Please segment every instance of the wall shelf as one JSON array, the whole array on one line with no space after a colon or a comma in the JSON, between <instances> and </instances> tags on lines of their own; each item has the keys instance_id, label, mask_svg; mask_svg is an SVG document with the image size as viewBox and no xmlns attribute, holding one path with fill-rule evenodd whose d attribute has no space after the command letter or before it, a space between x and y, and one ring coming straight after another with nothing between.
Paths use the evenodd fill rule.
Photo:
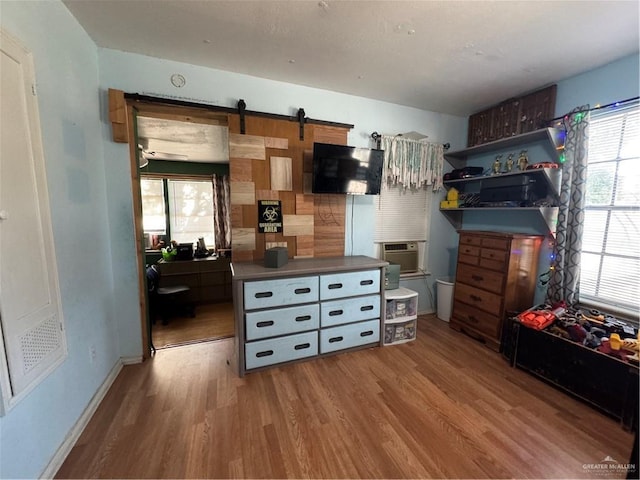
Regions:
<instances>
[{"instance_id":1,"label":"wall shelf","mask_svg":"<svg viewBox=\"0 0 640 480\"><path fill-rule=\"evenodd\" d=\"M535 198L521 199L521 204L534 204L522 206L479 206L441 209L441 211L452 225L457 229L463 228L464 212L475 211L495 215L506 211L531 212L540 216L554 237L556 232L561 186L562 172L561 168L534 168L528 170L451 180L443 181L446 188L454 188L461 193L477 193L484 189L491 190L495 187L503 188L510 177L515 185L530 184L535 190ZM564 130L555 128L544 128L538 130L498 140L461 150L445 153L445 159L456 169L464 168L472 160L476 160L487 154L499 154L507 150L532 144L538 144L543 147L547 154L547 161L557 163L564 148ZM545 207L536 205L544 202ZM514 198L514 204L519 201Z\"/></svg>"},{"instance_id":2,"label":"wall shelf","mask_svg":"<svg viewBox=\"0 0 640 480\"><path fill-rule=\"evenodd\" d=\"M551 154L550 157L557 162L563 149L565 132L561 129L549 127L518 135L501 139L476 146L456 151L449 152L445 152L444 157L454 168L458 169L466 166L467 160L470 157L520 146L532 143L543 142Z\"/></svg>"},{"instance_id":3,"label":"wall shelf","mask_svg":"<svg viewBox=\"0 0 640 480\"><path fill-rule=\"evenodd\" d=\"M561 184L561 168L537 168L523 171L517 171L495 175L490 175L443 181L444 185L448 188L453 187L461 191L468 185L481 182L490 183L495 180L507 177L522 176L527 176L536 182L541 181L544 185L547 192L551 194L556 202L559 200Z\"/></svg>"},{"instance_id":4,"label":"wall shelf","mask_svg":"<svg viewBox=\"0 0 640 480\"><path fill-rule=\"evenodd\" d=\"M440 209L452 226L458 230L462 228L463 222L463 216L464 212L471 212L471 211L488 213L493 212L508 211L529 212L533 212L539 215L548 227L551 234L555 237L557 224L558 213L559 207L469 207L467 208L456 208Z\"/></svg>"}]
</instances>

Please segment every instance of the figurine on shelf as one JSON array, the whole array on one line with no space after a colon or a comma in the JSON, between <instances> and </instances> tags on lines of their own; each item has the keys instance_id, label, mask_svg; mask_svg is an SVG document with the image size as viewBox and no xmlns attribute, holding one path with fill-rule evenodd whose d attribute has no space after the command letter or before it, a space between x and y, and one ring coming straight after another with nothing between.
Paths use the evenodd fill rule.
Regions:
<instances>
[{"instance_id":1,"label":"figurine on shelf","mask_svg":"<svg viewBox=\"0 0 640 480\"><path fill-rule=\"evenodd\" d=\"M508 156L508 157L505 164L505 172L508 173L512 171L514 163L513 156L515 154L511 153Z\"/></svg>"},{"instance_id":2,"label":"figurine on shelf","mask_svg":"<svg viewBox=\"0 0 640 480\"><path fill-rule=\"evenodd\" d=\"M527 150L522 150L520 153L518 160L518 167L520 171L525 171L528 165L528 163Z\"/></svg>"},{"instance_id":3,"label":"figurine on shelf","mask_svg":"<svg viewBox=\"0 0 640 480\"><path fill-rule=\"evenodd\" d=\"M502 167L501 163L501 159L502 155L497 155L492 168L493 174L499 174L501 171L501 167Z\"/></svg>"}]
</instances>

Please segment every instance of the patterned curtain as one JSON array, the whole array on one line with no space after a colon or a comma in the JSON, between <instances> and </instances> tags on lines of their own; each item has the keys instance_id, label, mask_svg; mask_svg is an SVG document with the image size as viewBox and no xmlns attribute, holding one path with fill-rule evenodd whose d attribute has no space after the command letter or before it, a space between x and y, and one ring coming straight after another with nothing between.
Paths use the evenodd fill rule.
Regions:
<instances>
[{"instance_id":1,"label":"patterned curtain","mask_svg":"<svg viewBox=\"0 0 640 480\"><path fill-rule=\"evenodd\" d=\"M420 188L432 184L434 192L439 190L442 186L444 158L444 149L443 145L408 139L397 136L389 136L383 135L381 139L381 148L385 151L384 176L387 181L382 184L400 185L405 188Z\"/></svg>"},{"instance_id":2,"label":"patterned curtain","mask_svg":"<svg viewBox=\"0 0 640 480\"><path fill-rule=\"evenodd\" d=\"M564 300L570 306L576 305L579 299L580 254L582 243L588 152L588 143L589 105L575 109L564 118L566 133L564 153L565 161L562 167L562 178L555 248L555 265L549 282L546 301L550 304Z\"/></svg>"},{"instance_id":3,"label":"patterned curtain","mask_svg":"<svg viewBox=\"0 0 640 480\"><path fill-rule=\"evenodd\" d=\"M226 175L221 175L214 174L212 178L213 190L215 247L216 251L222 249L227 249L231 248L231 231L230 208L230 188L229 177Z\"/></svg>"}]
</instances>

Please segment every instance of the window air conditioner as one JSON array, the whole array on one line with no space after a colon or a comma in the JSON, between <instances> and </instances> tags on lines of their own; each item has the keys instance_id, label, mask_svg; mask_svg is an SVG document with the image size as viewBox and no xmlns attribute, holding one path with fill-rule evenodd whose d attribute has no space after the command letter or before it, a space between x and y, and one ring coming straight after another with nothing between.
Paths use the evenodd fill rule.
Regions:
<instances>
[{"instance_id":1,"label":"window air conditioner","mask_svg":"<svg viewBox=\"0 0 640 480\"><path fill-rule=\"evenodd\" d=\"M383 256L383 260L400 265L400 273L416 272L418 269L418 246L417 242L406 242L402 243L382 243Z\"/></svg>"}]
</instances>

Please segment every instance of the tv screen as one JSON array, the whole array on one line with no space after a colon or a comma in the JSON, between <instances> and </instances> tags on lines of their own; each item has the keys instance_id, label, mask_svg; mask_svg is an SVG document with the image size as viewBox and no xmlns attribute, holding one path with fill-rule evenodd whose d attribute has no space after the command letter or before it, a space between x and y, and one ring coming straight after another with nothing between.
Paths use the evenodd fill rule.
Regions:
<instances>
[{"instance_id":1,"label":"tv screen","mask_svg":"<svg viewBox=\"0 0 640 480\"><path fill-rule=\"evenodd\" d=\"M317 193L376 195L380 194L384 156L384 150L319 143L314 143L313 156L313 169L312 192Z\"/></svg>"}]
</instances>

